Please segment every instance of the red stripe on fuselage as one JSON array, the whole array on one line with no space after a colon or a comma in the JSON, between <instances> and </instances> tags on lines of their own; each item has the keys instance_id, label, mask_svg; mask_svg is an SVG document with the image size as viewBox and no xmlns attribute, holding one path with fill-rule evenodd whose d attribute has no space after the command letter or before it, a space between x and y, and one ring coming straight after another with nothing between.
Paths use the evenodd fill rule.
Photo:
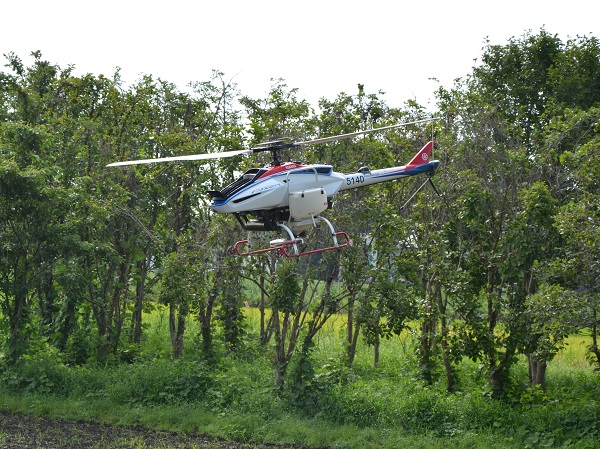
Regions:
<instances>
[{"instance_id":1,"label":"red stripe on fuselage","mask_svg":"<svg viewBox=\"0 0 600 449\"><path fill-rule=\"evenodd\" d=\"M287 162L279 165L273 166L267 169L265 173L257 179L262 179L273 175L292 170L305 167L305 165L291 162Z\"/></svg>"}]
</instances>

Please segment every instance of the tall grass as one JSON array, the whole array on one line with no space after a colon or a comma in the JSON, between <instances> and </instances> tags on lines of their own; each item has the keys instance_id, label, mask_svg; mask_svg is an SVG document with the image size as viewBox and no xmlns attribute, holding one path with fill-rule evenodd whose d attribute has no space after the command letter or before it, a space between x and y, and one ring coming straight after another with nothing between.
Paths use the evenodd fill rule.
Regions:
<instances>
[{"instance_id":1,"label":"tall grass","mask_svg":"<svg viewBox=\"0 0 600 449\"><path fill-rule=\"evenodd\" d=\"M37 355L17 367L1 371L0 410L17 410L77 419L97 419L107 422L142 425L154 428L188 432L195 431L223 438L247 441L355 448L436 448L515 448L532 447L597 448L600 435L600 380L585 360L586 335L569 337L565 347L548 366L548 390L527 388L527 365L521 360L513 371L513 392L509 401L492 400L487 393L485 376L477 364L466 360L457 368L461 387L456 394L445 393L442 381L431 386L420 382L416 368L413 336L409 330L398 337L382 341L379 368L373 368L373 349L360 341L353 367L348 369L343 363L345 316L337 316L319 333L311 359L316 374L304 402L298 403L284 390L274 389L270 347L261 347L255 338L259 319L257 309L245 309L249 329L242 353L221 352L218 362L210 364L202 361L198 349L198 326L192 318L188 323L185 358L175 361L171 357L167 313L160 308L145 317L146 327L144 342L133 363L102 367L68 367L52 352Z\"/></svg>"}]
</instances>

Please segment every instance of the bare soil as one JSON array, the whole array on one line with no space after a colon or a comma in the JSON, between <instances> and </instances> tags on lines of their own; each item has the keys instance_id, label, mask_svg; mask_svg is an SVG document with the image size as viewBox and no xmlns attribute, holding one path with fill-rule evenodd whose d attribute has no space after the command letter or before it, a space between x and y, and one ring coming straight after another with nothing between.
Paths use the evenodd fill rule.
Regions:
<instances>
[{"instance_id":1,"label":"bare soil","mask_svg":"<svg viewBox=\"0 0 600 449\"><path fill-rule=\"evenodd\" d=\"M143 449L152 448L168 449L172 448L219 449L292 449L292 446L277 446L259 445L221 441L199 435L182 435L173 433L152 431L144 428L136 428L105 425L96 423L65 421L46 418L0 412L0 449L81 449L96 448L101 449L130 448Z\"/></svg>"}]
</instances>

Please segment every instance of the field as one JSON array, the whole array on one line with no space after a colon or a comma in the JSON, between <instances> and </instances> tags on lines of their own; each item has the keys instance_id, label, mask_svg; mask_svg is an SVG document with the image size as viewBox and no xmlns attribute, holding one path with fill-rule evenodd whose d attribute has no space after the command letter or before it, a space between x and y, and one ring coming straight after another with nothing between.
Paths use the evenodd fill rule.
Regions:
<instances>
[{"instance_id":1,"label":"field","mask_svg":"<svg viewBox=\"0 0 600 449\"><path fill-rule=\"evenodd\" d=\"M335 318L319 335L312 357L315 379L311 392L300 400L294 399L287 390L279 392L273 387L271 349L259 346L255 336L258 319L254 309L247 309L249 325L244 340L244 350L234 354L221 353L218 365L211 366L199 360L197 330L192 320L187 331L186 352L183 360L173 361L170 355L167 317L164 311L156 311L147 317L146 337L142 351L136 354L134 363L97 367L86 366L70 367L63 365L52 352L31 357L20 368L2 373L0 392L0 448L27 447L17 442L33 438L28 447L161 447L262 447L267 444L279 447L399 448L534 448L551 447L589 449L600 447L600 379L585 360L585 347L589 339L584 334L570 337L566 346L549 365L547 390L528 388L526 365L522 360L513 371L510 400L490 400L484 374L476 363L466 360L459 367L460 390L453 394L445 393L442 380L429 387L418 380L414 352L414 337L410 331L382 343L379 368L373 368L373 349L361 344L354 365L350 370L342 364L344 317Z\"/></svg>"}]
</instances>

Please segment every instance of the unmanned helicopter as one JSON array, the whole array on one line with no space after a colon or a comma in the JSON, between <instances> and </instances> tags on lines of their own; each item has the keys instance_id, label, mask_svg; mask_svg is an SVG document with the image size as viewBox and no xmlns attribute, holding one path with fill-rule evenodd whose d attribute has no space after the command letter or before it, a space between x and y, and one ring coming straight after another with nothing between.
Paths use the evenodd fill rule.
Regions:
<instances>
[{"instance_id":1,"label":"unmanned helicopter","mask_svg":"<svg viewBox=\"0 0 600 449\"><path fill-rule=\"evenodd\" d=\"M434 141L429 141L406 165L372 170L367 167L361 167L356 172L347 174L334 171L332 165L314 164L304 164L297 162L280 162L280 152L285 149L301 148L309 145L322 144L358 136L431 121L435 118L421 120L306 141L287 143L282 140L274 140L260 144L256 147L243 150L126 161L109 164L108 167L178 161L194 161L238 156L270 151L272 158L271 163L265 167L249 169L233 182L219 190L208 191L211 199L209 207L214 213L231 213L248 233L248 238L237 242L231 249L232 254L244 256L273 252L289 257L296 257L344 248L352 243L345 231L336 231L330 221L320 215L332 206L333 198L338 192L418 175L425 174L429 183L439 164L438 160L431 160ZM318 249L305 250L301 249L307 230L323 222L328 226L332 244ZM272 240L267 248L252 248L251 233L277 231L286 236Z\"/></svg>"}]
</instances>

